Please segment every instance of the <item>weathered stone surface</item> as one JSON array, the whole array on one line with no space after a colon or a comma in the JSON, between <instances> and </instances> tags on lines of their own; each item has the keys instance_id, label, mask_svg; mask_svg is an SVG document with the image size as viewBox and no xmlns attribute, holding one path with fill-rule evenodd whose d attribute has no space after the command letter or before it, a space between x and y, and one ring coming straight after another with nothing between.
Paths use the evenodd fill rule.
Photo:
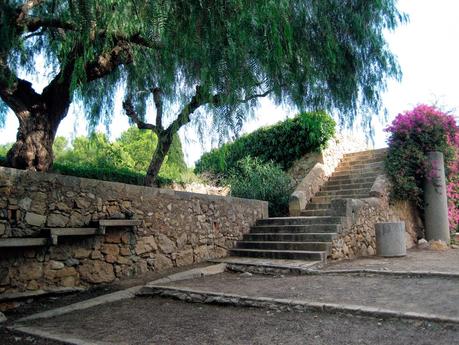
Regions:
<instances>
[{"instance_id":1,"label":"weathered stone surface","mask_svg":"<svg viewBox=\"0 0 459 345\"><path fill-rule=\"evenodd\" d=\"M194 258L193 251L190 247L190 249L184 250L177 254L176 259L176 263L178 267L185 266L193 264Z\"/></svg>"},{"instance_id":2,"label":"weathered stone surface","mask_svg":"<svg viewBox=\"0 0 459 345\"><path fill-rule=\"evenodd\" d=\"M176 247L173 241L163 234L160 234L158 237L158 246L161 250L163 253L168 254L174 252L176 249Z\"/></svg>"},{"instance_id":3,"label":"weathered stone surface","mask_svg":"<svg viewBox=\"0 0 459 345\"><path fill-rule=\"evenodd\" d=\"M0 313L0 323L6 322L7 320L6 316L1 312Z\"/></svg>"},{"instance_id":4,"label":"weathered stone surface","mask_svg":"<svg viewBox=\"0 0 459 345\"><path fill-rule=\"evenodd\" d=\"M173 267L173 264L171 260L167 257L161 254L156 254L153 259L154 259L154 267L156 271L159 271Z\"/></svg>"},{"instance_id":5,"label":"weathered stone surface","mask_svg":"<svg viewBox=\"0 0 459 345\"><path fill-rule=\"evenodd\" d=\"M74 258L79 259L88 258L91 253L91 250L84 248L83 248L79 247L81 248L76 248L73 253Z\"/></svg>"},{"instance_id":6,"label":"weathered stone surface","mask_svg":"<svg viewBox=\"0 0 459 345\"><path fill-rule=\"evenodd\" d=\"M69 217L65 215L58 213L53 213L48 216L47 225L47 226L52 227L66 227L66 226L69 222Z\"/></svg>"},{"instance_id":7,"label":"weathered stone surface","mask_svg":"<svg viewBox=\"0 0 459 345\"><path fill-rule=\"evenodd\" d=\"M119 246L116 244L104 244L100 250L103 254L115 256L119 255Z\"/></svg>"},{"instance_id":8,"label":"weathered stone surface","mask_svg":"<svg viewBox=\"0 0 459 345\"><path fill-rule=\"evenodd\" d=\"M14 275L14 278L20 281L26 281L35 280L41 278L43 274L43 265L40 263L33 262L29 262L20 266L18 269L17 275Z\"/></svg>"},{"instance_id":9,"label":"weathered stone surface","mask_svg":"<svg viewBox=\"0 0 459 345\"><path fill-rule=\"evenodd\" d=\"M38 235L38 228L46 225L50 227L87 227L92 222L113 217L140 219L142 223L138 227L108 228L104 236L75 236L63 237L56 246L24 250L15 257L0 260L0 267L8 266L0 272L0 292L7 291L44 289L59 286L83 286L110 282L117 277L129 277L151 270L162 270L176 266L192 264L195 259L202 260L207 257L222 255L216 251L215 243L230 244L246 232L256 219L266 215L267 204L263 202L177 192L170 190L155 189L55 175L27 173L0 167L0 185L9 185L8 196L0 192L0 236L10 236L10 229L14 229L15 237ZM16 216L14 226L7 224L8 211ZM22 182L16 182L19 175Z\"/></svg>"},{"instance_id":10,"label":"weathered stone surface","mask_svg":"<svg viewBox=\"0 0 459 345\"><path fill-rule=\"evenodd\" d=\"M58 270L63 268L65 267L64 263L63 263L59 261L57 261L51 260L48 264L50 268L50 269L54 270Z\"/></svg>"},{"instance_id":11,"label":"weathered stone surface","mask_svg":"<svg viewBox=\"0 0 459 345\"><path fill-rule=\"evenodd\" d=\"M46 222L46 216L45 216L30 212L27 212L25 218L26 223L33 226L39 226L37 227L43 226Z\"/></svg>"},{"instance_id":12,"label":"weathered stone surface","mask_svg":"<svg viewBox=\"0 0 459 345\"><path fill-rule=\"evenodd\" d=\"M108 263L98 260L86 260L79 268L80 278L85 281L93 284L108 283L112 282L115 278L114 269L112 265Z\"/></svg>"}]
</instances>

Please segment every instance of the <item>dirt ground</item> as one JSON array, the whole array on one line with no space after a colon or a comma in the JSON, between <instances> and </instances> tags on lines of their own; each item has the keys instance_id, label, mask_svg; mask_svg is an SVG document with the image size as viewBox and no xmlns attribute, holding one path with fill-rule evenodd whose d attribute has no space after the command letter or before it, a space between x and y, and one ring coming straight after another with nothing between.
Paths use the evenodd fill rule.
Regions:
<instances>
[{"instance_id":1,"label":"dirt ground","mask_svg":"<svg viewBox=\"0 0 459 345\"><path fill-rule=\"evenodd\" d=\"M224 273L217 275L191 280L186 280L169 284L169 286L190 288L194 290L213 292L222 292L253 297L264 297L359 305L377 307L404 312L413 312L435 314L450 317L457 317L459 313L459 278L426 278L377 275L345 274L331 274L314 276L282 276L274 277L255 275L247 277L243 274L231 273Z\"/></svg>"},{"instance_id":2,"label":"dirt ground","mask_svg":"<svg viewBox=\"0 0 459 345\"><path fill-rule=\"evenodd\" d=\"M285 344L337 345L369 344L378 345L448 345L459 344L459 325L391 319L386 320L342 314L285 312L277 312L272 310L193 304L158 298L137 298L115 302L59 316L54 318L31 321L27 325L67 338L72 337L96 344L184 344L189 345L214 344L218 345ZM442 277L391 276L376 274L334 274L303 276L276 276L242 275L238 273L224 273L218 275L173 283L172 285L208 291L226 292L252 296L298 299L321 302L342 303L376 306L403 311L414 311L457 317L459 313L459 278ZM9 321L0 327L0 345L32 344L37 345L59 345L63 343L10 331L6 327L21 317L70 304L148 282L178 271L174 270L157 274L153 274L71 295L59 296L47 296L34 299L15 310L6 312ZM398 259L367 258L333 264L325 268L329 270L358 269L409 271L436 271L448 273L459 273L459 250L451 250L446 252L410 251L407 257Z\"/></svg>"},{"instance_id":3,"label":"dirt ground","mask_svg":"<svg viewBox=\"0 0 459 345\"><path fill-rule=\"evenodd\" d=\"M100 344L175 344L198 345L213 344L217 345L298 344L329 345L449 345L458 344L459 326L437 324L422 322L410 322L394 320L382 320L338 314L282 312L270 311L259 309L191 304L159 298L142 298L138 297L132 300L126 300L72 313L55 318L34 321L29 324L51 332Z\"/></svg>"},{"instance_id":4,"label":"dirt ground","mask_svg":"<svg viewBox=\"0 0 459 345\"><path fill-rule=\"evenodd\" d=\"M451 249L444 251L438 251L415 249L407 250L407 256L398 258L386 258L374 257L360 258L355 260L351 260L335 262L330 262L325 269L326 270L366 269L371 270L400 271L424 271L434 271L446 273L455 273L459 274L459 249Z\"/></svg>"}]
</instances>

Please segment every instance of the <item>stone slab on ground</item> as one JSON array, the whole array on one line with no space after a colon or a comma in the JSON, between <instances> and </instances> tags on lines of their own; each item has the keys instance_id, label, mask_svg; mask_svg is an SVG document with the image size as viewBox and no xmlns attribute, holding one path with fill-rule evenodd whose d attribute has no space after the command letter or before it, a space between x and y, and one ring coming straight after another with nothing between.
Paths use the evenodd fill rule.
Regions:
<instances>
[{"instance_id":1,"label":"stone slab on ground","mask_svg":"<svg viewBox=\"0 0 459 345\"><path fill-rule=\"evenodd\" d=\"M138 297L130 300L118 301L82 311L77 311L55 318L32 321L26 325L41 332L95 344L129 344L134 345L153 344L220 345L263 344L366 345L426 345L430 344L449 345L456 343L459 332L459 326L423 322L419 321L382 320L338 314L278 312L271 310L214 306L183 303L161 298L142 298Z\"/></svg>"},{"instance_id":2,"label":"stone slab on ground","mask_svg":"<svg viewBox=\"0 0 459 345\"><path fill-rule=\"evenodd\" d=\"M322 265L322 261L315 261L293 260L269 259L241 257L226 257L226 258L210 260L212 262L231 264L253 266L259 266L268 268L291 269L296 269L309 270L315 268Z\"/></svg>"},{"instance_id":3,"label":"stone slab on ground","mask_svg":"<svg viewBox=\"0 0 459 345\"><path fill-rule=\"evenodd\" d=\"M336 305L361 306L369 308L379 308L404 313L417 313L447 318L456 318L459 314L459 288L459 278L417 277L347 274L337 274L302 276L284 276L275 277L255 275L251 276L245 276L233 273L223 273L223 274L191 280L186 280L166 285L166 287L191 289L195 291L223 293L251 297L262 297L302 302L326 303Z\"/></svg>"},{"instance_id":4,"label":"stone slab on ground","mask_svg":"<svg viewBox=\"0 0 459 345\"><path fill-rule=\"evenodd\" d=\"M370 257L332 263L330 263L324 270L355 270L360 269L387 271L424 272L433 272L452 273L459 274L459 249L452 249L445 251L422 250L418 249L413 249L408 251L406 257L392 258Z\"/></svg>"}]
</instances>

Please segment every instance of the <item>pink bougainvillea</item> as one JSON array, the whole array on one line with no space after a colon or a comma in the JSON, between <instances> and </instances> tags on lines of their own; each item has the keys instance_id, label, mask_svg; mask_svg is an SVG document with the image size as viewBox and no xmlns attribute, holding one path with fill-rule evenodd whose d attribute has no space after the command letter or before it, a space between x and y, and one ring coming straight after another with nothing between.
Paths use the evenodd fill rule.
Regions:
<instances>
[{"instance_id":1,"label":"pink bougainvillea","mask_svg":"<svg viewBox=\"0 0 459 345\"><path fill-rule=\"evenodd\" d=\"M433 177L428 174L432 169L427 166L427 152L432 151L439 151L444 153L448 184L447 188L450 226L452 232L458 231L459 221L459 128L454 117L441 111L433 106L419 105L412 110L398 115L386 131L391 134L388 140L389 152L386 162L386 169L394 186L393 196L400 199L409 199L417 202L418 206L423 207L422 194L422 185L425 178Z\"/></svg>"}]
</instances>

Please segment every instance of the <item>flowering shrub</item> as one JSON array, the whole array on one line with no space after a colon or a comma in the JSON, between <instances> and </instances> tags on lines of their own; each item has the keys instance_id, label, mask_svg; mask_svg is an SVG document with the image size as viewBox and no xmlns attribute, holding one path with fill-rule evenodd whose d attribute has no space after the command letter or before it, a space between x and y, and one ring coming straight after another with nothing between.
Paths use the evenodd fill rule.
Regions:
<instances>
[{"instance_id":1,"label":"flowering shrub","mask_svg":"<svg viewBox=\"0 0 459 345\"><path fill-rule=\"evenodd\" d=\"M451 231L456 231L459 223L459 129L453 116L444 113L432 106L424 105L419 105L412 110L398 115L390 126L385 130L391 134L388 140L389 148L388 155L385 163L387 172L393 184L392 196L396 199L409 200L415 201L419 207L423 209L423 200L422 195L424 179L429 178L430 168L427 164L427 152L432 151L441 151L444 155L445 167L448 183L448 194L449 216Z\"/></svg>"}]
</instances>

